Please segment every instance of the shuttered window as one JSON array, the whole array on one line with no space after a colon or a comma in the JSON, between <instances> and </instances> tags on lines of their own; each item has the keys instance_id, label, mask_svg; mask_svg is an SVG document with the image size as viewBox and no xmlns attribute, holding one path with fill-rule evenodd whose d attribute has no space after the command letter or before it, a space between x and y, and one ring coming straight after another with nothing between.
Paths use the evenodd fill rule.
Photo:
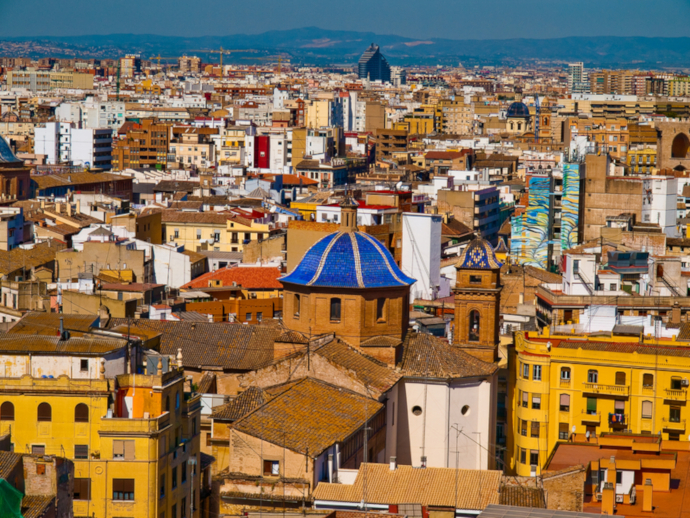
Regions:
<instances>
[{"instance_id":1,"label":"shuttered window","mask_svg":"<svg viewBox=\"0 0 690 518\"><path fill-rule=\"evenodd\" d=\"M587 398L587 413L590 414L596 414L597 408L597 402L596 398Z\"/></svg>"},{"instance_id":2,"label":"shuttered window","mask_svg":"<svg viewBox=\"0 0 690 518\"><path fill-rule=\"evenodd\" d=\"M47 403L42 403L38 405L37 420L40 422L48 422L52 421L52 410L51 406Z\"/></svg>"},{"instance_id":3,"label":"shuttered window","mask_svg":"<svg viewBox=\"0 0 690 518\"><path fill-rule=\"evenodd\" d=\"M91 478L74 478L74 500L90 500L90 488Z\"/></svg>"},{"instance_id":4,"label":"shuttered window","mask_svg":"<svg viewBox=\"0 0 690 518\"><path fill-rule=\"evenodd\" d=\"M112 500L134 500L134 479L113 479L113 493Z\"/></svg>"},{"instance_id":5,"label":"shuttered window","mask_svg":"<svg viewBox=\"0 0 690 518\"><path fill-rule=\"evenodd\" d=\"M79 403L75 408L75 422L89 422L89 410L87 404Z\"/></svg>"},{"instance_id":6,"label":"shuttered window","mask_svg":"<svg viewBox=\"0 0 690 518\"><path fill-rule=\"evenodd\" d=\"M4 402L0 407L0 421L14 421L15 413L14 405L10 402Z\"/></svg>"},{"instance_id":7,"label":"shuttered window","mask_svg":"<svg viewBox=\"0 0 690 518\"><path fill-rule=\"evenodd\" d=\"M113 443L113 459L135 460L134 440L114 440Z\"/></svg>"},{"instance_id":8,"label":"shuttered window","mask_svg":"<svg viewBox=\"0 0 690 518\"><path fill-rule=\"evenodd\" d=\"M75 445L75 454L74 452L75 459L88 459L88 454L89 450L88 445Z\"/></svg>"},{"instance_id":9,"label":"shuttered window","mask_svg":"<svg viewBox=\"0 0 690 518\"><path fill-rule=\"evenodd\" d=\"M560 410L562 411L566 411L566 412L570 410L570 395L568 394L561 394L560 397Z\"/></svg>"},{"instance_id":10,"label":"shuttered window","mask_svg":"<svg viewBox=\"0 0 690 518\"><path fill-rule=\"evenodd\" d=\"M652 417L653 405L651 401L643 401L642 404L642 418L648 419Z\"/></svg>"}]
</instances>

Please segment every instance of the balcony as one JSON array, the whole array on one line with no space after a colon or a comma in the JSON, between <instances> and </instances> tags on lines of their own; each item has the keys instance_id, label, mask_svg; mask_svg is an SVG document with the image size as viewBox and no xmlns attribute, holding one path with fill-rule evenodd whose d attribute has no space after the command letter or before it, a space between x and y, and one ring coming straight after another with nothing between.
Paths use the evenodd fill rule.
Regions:
<instances>
[{"instance_id":1,"label":"balcony","mask_svg":"<svg viewBox=\"0 0 690 518\"><path fill-rule=\"evenodd\" d=\"M583 392L587 393L596 394L602 394L620 396L629 396L630 390L629 386L621 385L607 385L596 383L583 383Z\"/></svg>"},{"instance_id":2,"label":"balcony","mask_svg":"<svg viewBox=\"0 0 690 518\"><path fill-rule=\"evenodd\" d=\"M685 427L686 419L677 419L663 418L662 421L664 429L680 431L684 431Z\"/></svg>"},{"instance_id":3,"label":"balcony","mask_svg":"<svg viewBox=\"0 0 690 518\"><path fill-rule=\"evenodd\" d=\"M668 400L677 401L687 401L687 389L668 389L668 388L664 390L664 399Z\"/></svg>"},{"instance_id":4,"label":"balcony","mask_svg":"<svg viewBox=\"0 0 690 518\"><path fill-rule=\"evenodd\" d=\"M609 425L612 427L626 427L627 423L627 415L622 413L609 413Z\"/></svg>"},{"instance_id":5,"label":"balcony","mask_svg":"<svg viewBox=\"0 0 690 518\"><path fill-rule=\"evenodd\" d=\"M569 379L565 379L561 378L559 381L559 387L567 389L571 387L571 380Z\"/></svg>"},{"instance_id":6,"label":"balcony","mask_svg":"<svg viewBox=\"0 0 690 518\"><path fill-rule=\"evenodd\" d=\"M599 412L589 413L583 409L581 419L583 423L595 423L600 424L601 420L601 413Z\"/></svg>"}]
</instances>

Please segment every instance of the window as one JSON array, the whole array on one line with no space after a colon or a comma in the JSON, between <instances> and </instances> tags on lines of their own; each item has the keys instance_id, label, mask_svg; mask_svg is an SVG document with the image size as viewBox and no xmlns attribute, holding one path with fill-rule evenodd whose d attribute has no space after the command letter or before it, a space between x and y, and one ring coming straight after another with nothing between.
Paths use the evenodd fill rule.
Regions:
<instances>
[{"instance_id":1,"label":"window","mask_svg":"<svg viewBox=\"0 0 690 518\"><path fill-rule=\"evenodd\" d=\"M533 368L533 380L536 381L541 381L541 372L542 366L540 365L534 365Z\"/></svg>"},{"instance_id":2,"label":"window","mask_svg":"<svg viewBox=\"0 0 690 518\"><path fill-rule=\"evenodd\" d=\"M528 408L528 405L529 395L527 392L523 392L522 397L522 405L524 408Z\"/></svg>"},{"instance_id":3,"label":"window","mask_svg":"<svg viewBox=\"0 0 690 518\"><path fill-rule=\"evenodd\" d=\"M174 229L174 238L179 238L179 229Z\"/></svg>"},{"instance_id":4,"label":"window","mask_svg":"<svg viewBox=\"0 0 690 518\"><path fill-rule=\"evenodd\" d=\"M165 474L162 474L160 477L160 498L163 498L165 495Z\"/></svg>"},{"instance_id":5,"label":"window","mask_svg":"<svg viewBox=\"0 0 690 518\"><path fill-rule=\"evenodd\" d=\"M130 501L134 500L134 486L135 482L134 479L113 479L113 494L112 499L115 500L126 501Z\"/></svg>"},{"instance_id":6,"label":"window","mask_svg":"<svg viewBox=\"0 0 690 518\"><path fill-rule=\"evenodd\" d=\"M13 403L5 401L0 407L0 421L14 421L15 415L14 407Z\"/></svg>"},{"instance_id":7,"label":"window","mask_svg":"<svg viewBox=\"0 0 690 518\"><path fill-rule=\"evenodd\" d=\"M598 383L598 371L594 370L589 370L588 373L588 383Z\"/></svg>"},{"instance_id":8,"label":"window","mask_svg":"<svg viewBox=\"0 0 690 518\"><path fill-rule=\"evenodd\" d=\"M541 407L541 400L540 395L533 395L532 398L532 409L540 409Z\"/></svg>"},{"instance_id":9,"label":"window","mask_svg":"<svg viewBox=\"0 0 690 518\"><path fill-rule=\"evenodd\" d=\"M341 298L332 298L330 302L330 321L340 321L341 317Z\"/></svg>"},{"instance_id":10,"label":"window","mask_svg":"<svg viewBox=\"0 0 690 518\"><path fill-rule=\"evenodd\" d=\"M169 396L166 396L165 405L165 411L168 412L170 411L170 400Z\"/></svg>"},{"instance_id":11,"label":"window","mask_svg":"<svg viewBox=\"0 0 690 518\"><path fill-rule=\"evenodd\" d=\"M526 462L526 450L523 448L521 448L520 451L520 463L525 464Z\"/></svg>"},{"instance_id":12,"label":"window","mask_svg":"<svg viewBox=\"0 0 690 518\"><path fill-rule=\"evenodd\" d=\"M669 421L675 423L679 423L681 419L681 411L680 407L671 407L669 410Z\"/></svg>"},{"instance_id":13,"label":"window","mask_svg":"<svg viewBox=\"0 0 690 518\"><path fill-rule=\"evenodd\" d=\"M525 379L529 379L529 374L530 368L529 364L523 364L522 373L523 378Z\"/></svg>"},{"instance_id":14,"label":"window","mask_svg":"<svg viewBox=\"0 0 690 518\"><path fill-rule=\"evenodd\" d=\"M568 394L561 394L560 397L560 411L569 412L570 408L570 395Z\"/></svg>"},{"instance_id":15,"label":"window","mask_svg":"<svg viewBox=\"0 0 690 518\"><path fill-rule=\"evenodd\" d=\"M83 372L87 372L89 369L89 360L87 359L81 359L80 362L80 371Z\"/></svg>"},{"instance_id":16,"label":"window","mask_svg":"<svg viewBox=\"0 0 690 518\"><path fill-rule=\"evenodd\" d=\"M181 517L179 518L186 518L186 513L188 508L186 500L186 497L183 497L181 503Z\"/></svg>"},{"instance_id":17,"label":"window","mask_svg":"<svg viewBox=\"0 0 690 518\"><path fill-rule=\"evenodd\" d=\"M177 515L177 504L174 504L171 509L172 512L171 513L172 518L178 518Z\"/></svg>"},{"instance_id":18,"label":"window","mask_svg":"<svg viewBox=\"0 0 690 518\"><path fill-rule=\"evenodd\" d=\"M480 314L478 310L474 310L470 312L469 319L469 325L468 340L471 341L476 342L480 340Z\"/></svg>"},{"instance_id":19,"label":"window","mask_svg":"<svg viewBox=\"0 0 690 518\"><path fill-rule=\"evenodd\" d=\"M569 381L571 378L571 369L567 367L563 367L562 369L561 367L561 372L560 379Z\"/></svg>"},{"instance_id":20,"label":"window","mask_svg":"<svg viewBox=\"0 0 690 518\"><path fill-rule=\"evenodd\" d=\"M617 470L616 473L616 484L622 484L622 472L621 470Z\"/></svg>"},{"instance_id":21,"label":"window","mask_svg":"<svg viewBox=\"0 0 690 518\"><path fill-rule=\"evenodd\" d=\"M75 406L75 416L74 418L75 422L88 423L89 421L89 410L87 404L81 403Z\"/></svg>"},{"instance_id":22,"label":"window","mask_svg":"<svg viewBox=\"0 0 690 518\"><path fill-rule=\"evenodd\" d=\"M377 299L377 321L384 321L385 319L385 309L386 299L382 298L378 298L380 299Z\"/></svg>"},{"instance_id":23,"label":"window","mask_svg":"<svg viewBox=\"0 0 690 518\"><path fill-rule=\"evenodd\" d=\"M245 316L245 321L251 321L252 319L252 314L251 312L247 312Z\"/></svg>"},{"instance_id":24,"label":"window","mask_svg":"<svg viewBox=\"0 0 690 518\"><path fill-rule=\"evenodd\" d=\"M651 401L643 401L642 404L642 409L641 414L642 418L647 419L651 419L652 417L653 405Z\"/></svg>"},{"instance_id":25,"label":"window","mask_svg":"<svg viewBox=\"0 0 690 518\"><path fill-rule=\"evenodd\" d=\"M414 406L412 409L412 411L413 415L418 416L422 415L423 412L421 407L419 406Z\"/></svg>"},{"instance_id":26,"label":"window","mask_svg":"<svg viewBox=\"0 0 690 518\"><path fill-rule=\"evenodd\" d=\"M480 275L471 275L470 274L469 279L470 284L481 284L482 282L482 276Z\"/></svg>"},{"instance_id":27,"label":"window","mask_svg":"<svg viewBox=\"0 0 690 518\"><path fill-rule=\"evenodd\" d=\"M172 468L171 481L171 488L174 490L177 486L177 466Z\"/></svg>"},{"instance_id":28,"label":"window","mask_svg":"<svg viewBox=\"0 0 690 518\"><path fill-rule=\"evenodd\" d=\"M280 466L279 461L268 460L264 460L263 465L264 463L264 476L280 476Z\"/></svg>"},{"instance_id":29,"label":"window","mask_svg":"<svg viewBox=\"0 0 690 518\"><path fill-rule=\"evenodd\" d=\"M573 260L573 272L574 274L578 274L579 272L579 266L580 260Z\"/></svg>"},{"instance_id":30,"label":"window","mask_svg":"<svg viewBox=\"0 0 690 518\"><path fill-rule=\"evenodd\" d=\"M569 424L567 423L559 423L559 440L568 440L569 438Z\"/></svg>"},{"instance_id":31,"label":"window","mask_svg":"<svg viewBox=\"0 0 690 518\"><path fill-rule=\"evenodd\" d=\"M47 403L42 403L38 405L37 420L40 422L48 422L52 421L52 410L51 406Z\"/></svg>"},{"instance_id":32,"label":"window","mask_svg":"<svg viewBox=\"0 0 690 518\"><path fill-rule=\"evenodd\" d=\"M300 312L301 299L299 294L295 294L294 297L294 310L293 312L294 318L299 318Z\"/></svg>"},{"instance_id":33,"label":"window","mask_svg":"<svg viewBox=\"0 0 690 518\"><path fill-rule=\"evenodd\" d=\"M623 372L616 372L615 377L615 384L618 385L625 385L626 383L626 374Z\"/></svg>"},{"instance_id":34,"label":"window","mask_svg":"<svg viewBox=\"0 0 690 518\"><path fill-rule=\"evenodd\" d=\"M540 437L539 436L540 428L540 423L536 421L532 421L531 424L531 437L536 438Z\"/></svg>"},{"instance_id":35,"label":"window","mask_svg":"<svg viewBox=\"0 0 690 518\"><path fill-rule=\"evenodd\" d=\"M538 451L536 450L531 450L530 453L530 464L536 466L538 466L539 462L539 458Z\"/></svg>"},{"instance_id":36,"label":"window","mask_svg":"<svg viewBox=\"0 0 690 518\"><path fill-rule=\"evenodd\" d=\"M186 464L184 463L180 465L181 475L181 484L182 484L186 483L187 479L187 473Z\"/></svg>"},{"instance_id":37,"label":"window","mask_svg":"<svg viewBox=\"0 0 690 518\"><path fill-rule=\"evenodd\" d=\"M256 317L257 322L262 322L263 313L261 312L257 312Z\"/></svg>"},{"instance_id":38,"label":"window","mask_svg":"<svg viewBox=\"0 0 690 518\"><path fill-rule=\"evenodd\" d=\"M180 392L177 392L176 395L175 409L178 410L179 410L180 406Z\"/></svg>"},{"instance_id":39,"label":"window","mask_svg":"<svg viewBox=\"0 0 690 518\"><path fill-rule=\"evenodd\" d=\"M134 440L113 440L113 459L135 460Z\"/></svg>"},{"instance_id":40,"label":"window","mask_svg":"<svg viewBox=\"0 0 690 518\"><path fill-rule=\"evenodd\" d=\"M617 284L615 283L611 283L609 286L609 291L616 291L617 289Z\"/></svg>"},{"instance_id":41,"label":"window","mask_svg":"<svg viewBox=\"0 0 690 518\"><path fill-rule=\"evenodd\" d=\"M643 387L646 388L652 388L654 383L654 378L653 374L643 374Z\"/></svg>"},{"instance_id":42,"label":"window","mask_svg":"<svg viewBox=\"0 0 690 518\"><path fill-rule=\"evenodd\" d=\"M90 486L91 478L74 478L74 485L73 500L90 500Z\"/></svg>"},{"instance_id":43,"label":"window","mask_svg":"<svg viewBox=\"0 0 690 518\"><path fill-rule=\"evenodd\" d=\"M597 402L596 398L587 398L587 411L586 411L588 415L596 415L597 413Z\"/></svg>"},{"instance_id":44,"label":"window","mask_svg":"<svg viewBox=\"0 0 690 518\"><path fill-rule=\"evenodd\" d=\"M523 420L520 420L520 432L522 436L527 436L527 421Z\"/></svg>"},{"instance_id":45,"label":"window","mask_svg":"<svg viewBox=\"0 0 690 518\"><path fill-rule=\"evenodd\" d=\"M682 382L681 378L677 377L673 377L671 380L671 389L674 390L681 390L682 386Z\"/></svg>"}]
</instances>

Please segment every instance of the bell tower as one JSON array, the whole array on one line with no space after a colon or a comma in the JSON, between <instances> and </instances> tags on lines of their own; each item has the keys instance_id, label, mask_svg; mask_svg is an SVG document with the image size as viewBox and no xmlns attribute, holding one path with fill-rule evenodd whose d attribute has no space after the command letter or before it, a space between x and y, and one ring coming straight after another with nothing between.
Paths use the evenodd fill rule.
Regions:
<instances>
[{"instance_id":1,"label":"bell tower","mask_svg":"<svg viewBox=\"0 0 690 518\"><path fill-rule=\"evenodd\" d=\"M454 289L455 301L455 318L454 343L473 356L485 362L494 363L498 358L500 297L501 292L500 273L501 263L497 260L491 244L480 238L475 238L467 247L455 267L457 271L456 284Z\"/></svg>"}]
</instances>

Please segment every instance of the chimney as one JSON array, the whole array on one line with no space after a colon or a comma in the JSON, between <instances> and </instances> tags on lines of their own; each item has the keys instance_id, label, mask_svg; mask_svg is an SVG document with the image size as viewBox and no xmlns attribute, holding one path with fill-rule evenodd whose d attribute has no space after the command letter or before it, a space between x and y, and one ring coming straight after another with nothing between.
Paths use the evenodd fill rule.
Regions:
<instances>
[{"instance_id":1,"label":"chimney","mask_svg":"<svg viewBox=\"0 0 690 518\"><path fill-rule=\"evenodd\" d=\"M80 200L77 200L76 203L76 211L78 214L81 213L81 204Z\"/></svg>"},{"instance_id":2,"label":"chimney","mask_svg":"<svg viewBox=\"0 0 690 518\"><path fill-rule=\"evenodd\" d=\"M101 380L104 380L105 378L105 359L101 359L99 372L99 376Z\"/></svg>"},{"instance_id":3,"label":"chimney","mask_svg":"<svg viewBox=\"0 0 690 518\"><path fill-rule=\"evenodd\" d=\"M333 454L329 454L328 457L328 482L331 483L333 482L333 458L334 458Z\"/></svg>"},{"instance_id":4,"label":"chimney","mask_svg":"<svg viewBox=\"0 0 690 518\"><path fill-rule=\"evenodd\" d=\"M395 471L397 468L397 460L395 456L391 456L390 459L390 471Z\"/></svg>"},{"instance_id":5,"label":"chimney","mask_svg":"<svg viewBox=\"0 0 690 518\"><path fill-rule=\"evenodd\" d=\"M183 361L182 348L178 348L177 351L177 365L179 369L181 369L183 365Z\"/></svg>"},{"instance_id":6,"label":"chimney","mask_svg":"<svg viewBox=\"0 0 690 518\"><path fill-rule=\"evenodd\" d=\"M642 507L643 512L653 512L653 487L651 479L646 479L645 483L643 487L643 499L642 503L643 509Z\"/></svg>"},{"instance_id":7,"label":"chimney","mask_svg":"<svg viewBox=\"0 0 690 518\"><path fill-rule=\"evenodd\" d=\"M62 206L60 202L56 202L55 205L55 207L56 213L60 214L61 212Z\"/></svg>"},{"instance_id":8,"label":"chimney","mask_svg":"<svg viewBox=\"0 0 690 518\"><path fill-rule=\"evenodd\" d=\"M73 213L72 209L72 205L71 203L67 203L66 205L67 215L71 217Z\"/></svg>"},{"instance_id":9,"label":"chimney","mask_svg":"<svg viewBox=\"0 0 690 518\"><path fill-rule=\"evenodd\" d=\"M615 483L605 482L604 487L602 493L602 497L601 514L606 515L613 515L615 510Z\"/></svg>"}]
</instances>

